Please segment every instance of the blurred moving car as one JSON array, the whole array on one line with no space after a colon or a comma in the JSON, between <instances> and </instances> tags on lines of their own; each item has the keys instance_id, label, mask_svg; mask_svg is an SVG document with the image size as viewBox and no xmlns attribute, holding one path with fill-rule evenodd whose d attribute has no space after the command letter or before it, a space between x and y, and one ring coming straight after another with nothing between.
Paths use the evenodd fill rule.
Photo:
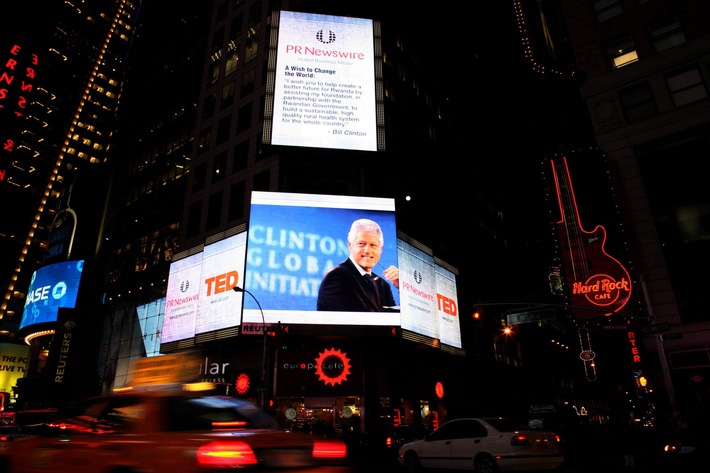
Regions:
<instances>
[{"instance_id":1,"label":"blurred moving car","mask_svg":"<svg viewBox=\"0 0 710 473\"><path fill-rule=\"evenodd\" d=\"M560 439L558 435L550 431L532 430L524 425L503 417L486 417L484 418L464 418L447 421L423 439L404 444L399 450L398 462L409 473L416 473L424 469L453 469L474 471L478 473L491 473L503 471L550 470L560 467L564 461L560 448Z\"/></svg>"},{"instance_id":2,"label":"blurred moving car","mask_svg":"<svg viewBox=\"0 0 710 473\"><path fill-rule=\"evenodd\" d=\"M58 413L56 408L46 408L42 409L32 409L13 412L8 422L4 424L0 424L0 442L6 442L20 438L36 435L43 432L49 422L50 423L57 417Z\"/></svg>"},{"instance_id":3,"label":"blurred moving car","mask_svg":"<svg viewBox=\"0 0 710 473\"><path fill-rule=\"evenodd\" d=\"M303 469L344 462L347 454L344 442L336 439L317 439L306 434L282 429L270 413L245 400L211 394L215 391L191 391L198 385L150 386L88 400L70 407L61 418L49 424L42 434L16 440L0 445L0 472L17 473L48 471L59 473L146 472L190 473L229 469L256 468L262 470L292 468Z\"/></svg>"}]
</instances>

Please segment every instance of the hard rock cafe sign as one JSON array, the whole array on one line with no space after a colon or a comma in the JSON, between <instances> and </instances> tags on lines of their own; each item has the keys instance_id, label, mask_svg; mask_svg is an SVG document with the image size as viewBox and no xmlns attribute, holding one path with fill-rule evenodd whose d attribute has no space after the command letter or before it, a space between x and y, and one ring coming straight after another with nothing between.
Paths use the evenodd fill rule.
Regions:
<instances>
[{"instance_id":1,"label":"hard rock cafe sign","mask_svg":"<svg viewBox=\"0 0 710 473\"><path fill-rule=\"evenodd\" d=\"M557 192L561 218L557 223L563 260L565 265L564 276L571 304L572 313L579 319L584 319L601 316L609 316L621 310L629 301L632 291L631 279L627 270L619 261L608 253L605 247L607 236L605 228L599 224L591 231L584 230L580 222L579 213L566 158L551 159L552 171Z\"/></svg>"}]
</instances>

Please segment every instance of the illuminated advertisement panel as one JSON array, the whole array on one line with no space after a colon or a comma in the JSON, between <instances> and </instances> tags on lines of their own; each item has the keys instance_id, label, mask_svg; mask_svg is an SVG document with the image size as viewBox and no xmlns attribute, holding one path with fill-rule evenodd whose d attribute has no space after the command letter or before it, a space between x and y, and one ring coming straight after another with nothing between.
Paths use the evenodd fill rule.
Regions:
<instances>
[{"instance_id":1,"label":"illuminated advertisement panel","mask_svg":"<svg viewBox=\"0 0 710 473\"><path fill-rule=\"evenodd\" d=\"M372 151L378 151L377 132L378 134L375 69L375 56L373 20L365 19L281 11L274 21L278 24L275 70L273 70L273 95L267 98L273 109L265 122L265 140L267 144Z\"/></svg>"},{"instance_id":2,"label":"illuminated advertisement panel","mask_svg":"<svg viewBox=\"0 0 710 473\"><path fill-rule=\"evenodd\" d=\"M73 260L47 265L34 272L31 279L19 329L36 324L57 321L59 308L75 309L83 267L84 260Z\"/></svg>"},{"instance_id":3,"label":"illuminated advertisement panel","mask_svg":"<svg viewBox=\"0 0 710 473\"><path fill-rule=\"evenodd\" d=\"M166 299L161 338L161 344L193 337L195 332L201 284L201 272L203 255L201 252L173 262L170 267L166 295Z\"/></svg>"},{"instance_id":4,"label":"illuminated advertisement panel","mask_svg":"<svg viewBox=\"0 0 710 473\"><path fill-rule=\"evenodd\" d=\"M461 339L456 282L456 277L454 273L438 264L433 256L407 242L400 239L398 241L400 272L401 308L401 328L437 339L443 344L461 348Z\"/></svg>"},{"instance_id":5,"label":"illuminated advertisement panel","mask_svg":"<svg viewBox=\"0 0 710 473\"><path fill-rule=\"evenodd\" d=\"M397 242L394 200L381 198L260 192L252 192L245 276L245 288L255 297L244 296L243 323L261 323L261 314L254 298L260 302L266 323L349 325L400 325L399 305L399 290L382 276L386 267L398 265ZM348 236L352 223L360 219L368 219L378 223L385 237L379 260L373 269L381 291L392 292L392 306L381 306L376 313L363 311L318 310L319 291L323 278L335 267L349 259ZM360 295L365 291L359 287Z\"/></svg>"},{"instance_id":6,"label":"illuminated advertisement panel","mask_svg":"<svg viewBox=\"0 0 710 473\"><path fill-rule=\"evenodd\" d=\"M25 344L20 345L13 343L0 343L0 352L2 355L0 358L0 393L12 393L18 379L24 377L30 354L30 348ZM1 406L7 407L7 402Z\"/></svg>"},{"instance_id":7,"label":"illuminated advertisement panel","mask_svg":"<svg viewBox=\"0 0 710 473\"><path fill-rule=\"evenodd\" d=\"M401 324L402 328L434 338L440 338L438 322L436 291L436 275L434 265L434 257L399 239L398 243L399 251L401 302L402 313Z\"/></svg>"},{"instance_id":8,"label":"illuminated advertisement panel","mask_svg":"<svg viewBox=\"0 0 710 473\"><path fill-rule=\"evenodd\" d=\"M236 286L243 286L242 276L244 269L246 241L246 232L238 234L215 243L205 246L203 253L201 276L201 285L195 329L196 334L202 333L239 325L241 318L241 293L235 293L232 289Z\"/></svg>"},{"instance_id":9,"label":"illuminated advertisement panel","mask_svg":"<svg viewBox=\"0 0 710 473\"><path fill-rule=\"evenodd\" d=\"M440 342L457 348L462 348L458 302L455 273L436 264L437 307L439 318L439 324Z\"/></svg>"}]
</instances>

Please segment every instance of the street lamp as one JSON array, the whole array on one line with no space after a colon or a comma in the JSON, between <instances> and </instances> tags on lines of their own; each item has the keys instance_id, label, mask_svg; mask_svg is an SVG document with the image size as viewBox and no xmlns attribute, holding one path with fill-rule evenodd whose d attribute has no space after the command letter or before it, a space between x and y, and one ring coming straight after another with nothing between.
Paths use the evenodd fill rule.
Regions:
<instances>
[{"instance_id":1,"label":"street lamp","mask_svg":"<svg viewBox=\"0 0 710 473\"><path fill-rule=\"evenodd\" d=\"M267 330L264 314L261 306L257 298L249 291L241 287L235 286L232 291L247 293L253 298L257 305L261 314L262 322L263 345L261 375L260 398L260 404L262 408L265 407L266 377Z\"/></svg>"}]
</instances>

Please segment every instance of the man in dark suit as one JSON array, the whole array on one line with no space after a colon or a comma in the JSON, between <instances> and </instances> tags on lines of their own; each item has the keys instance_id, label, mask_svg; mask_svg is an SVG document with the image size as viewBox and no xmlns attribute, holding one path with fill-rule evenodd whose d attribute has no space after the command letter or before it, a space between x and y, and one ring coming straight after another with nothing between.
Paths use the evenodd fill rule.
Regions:
<instances>
[{"instance_id":1,"label":"man in dark suit","mask_svg":"<svg viewBox=\"0 0 710 473\"><path fill-rule=\"evenodd\" d=\"M325 276L320 285L317 302L317 311L346 311L385 312L394 310L395 302L388 280L398 288L399 282L399 276L398 269L394 266L385 269L381 277L372 272L372 268L379 262L384 242L384 237L380 225L370 219L362 219L354 221L348 234L349 258L329 271Z\"/></svg>"}]
</instances>

